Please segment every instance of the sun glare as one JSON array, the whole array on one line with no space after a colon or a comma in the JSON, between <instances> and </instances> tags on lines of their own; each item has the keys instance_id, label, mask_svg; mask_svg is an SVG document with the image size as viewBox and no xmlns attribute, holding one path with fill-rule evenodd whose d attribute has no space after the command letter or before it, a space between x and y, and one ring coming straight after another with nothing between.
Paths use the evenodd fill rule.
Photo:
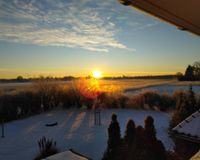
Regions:
<instances>
[{"instance_id":1,"label":"sun glare","mask_svg":"<svg viewBox=\"0 0 200 160\"><path fill-rule=\"evenodd\" d=\"M95 78L101 78L102 76L102 72L98 70L94 70L96 71L93 71L92 76Z\"/></svg>"}]
</instances>

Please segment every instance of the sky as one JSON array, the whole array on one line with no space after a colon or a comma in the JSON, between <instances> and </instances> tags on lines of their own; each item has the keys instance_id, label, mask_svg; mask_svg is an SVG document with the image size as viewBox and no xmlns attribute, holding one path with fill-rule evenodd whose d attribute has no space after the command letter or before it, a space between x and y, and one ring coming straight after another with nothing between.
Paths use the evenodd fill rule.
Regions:
<instances>
[{"instance_id":1,"label":"sky","mask_svg":"<svg viewBox=\"0 0 200 160\"><path fill-rule=\"evenodd\" d=\"M187 65L199 60L200 44L200 38L190 33L181 31L175 27L150 16L130 7L121 5L117 0L22 0L0 0L0 78L14 78L20 75L24 77L37 77L41 75L62 77L63 76L86 76L91 74L93 70L100 70L104 76L119 76L124 75L129 76L175 74L178 72L184 72Z\"/></svg>"}]
</instances>

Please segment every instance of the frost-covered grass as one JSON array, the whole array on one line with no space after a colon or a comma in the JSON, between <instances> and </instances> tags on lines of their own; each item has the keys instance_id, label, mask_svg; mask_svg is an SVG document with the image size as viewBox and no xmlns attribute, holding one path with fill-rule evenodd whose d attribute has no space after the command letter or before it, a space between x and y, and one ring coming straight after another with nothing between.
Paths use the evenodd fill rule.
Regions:
<instances>
[{"instance_id":1,"label":"frost-covered grass","mask_svg":"<svg viewBox=\"0 0 200 160\"><path fill-rule=\"evenodd\" d=\"M101 89L106 92L111 92L123 91L124 89L131 88L141 88L149 86L153 86L158 85L175 83L177 81L175 80L156 79L133 79L125 80L127 79L124 79L120 80L99 80L99 84ZM26 82L22 83L0 83L0 89L5 93L9 93L18 92L22 91L27 90L29 91L34 89L34 84L33 86L31 82ZM63 87L65 87L73 85L75 82L76 84L76 80L72 80L74 81L61 81L55 82L58 84Z\"/></svg>"},{"instance_id":2,"label":"frost-covered grass","mask_svg":"<svg viewBox=\"0 0 200 160\"><path fill-rule=\"evenodd\" d=\"M121 127L121 132L123 136L125 128L126 123L129 118L133 119L137 125L143 125L145 117L149 115L153 117L155 122L155 126L157 130L157 137L162 140L167 150L173 149L173 144L172 140L168 137L167 131L169 124L170 117L167 113L152 111L137 110L127 109L107 109L101 111L102 125L100 126L94 126L94 115L92 110L70 109L72 110L57 110L45 113L31 117L26 119L14 121L6 124L5 127L5 138L0 138L0 159L5 160L14 160L18 159L29 160L35 157L39 150L37 144L37 140L44 136L48 138L53 138L57 143L57 147L62 151L72 148L79 152L84 154L90 157L95 160L100 159L105 151L107 143L107 129L109 125L111 116L113 112L117 114L119 122ZM58 125L53 127L46 127L45 123L58 122Z\"/></svg>"},{"instance_id":3,"label":"frost-covered grass","mask_svg":"<svg viewBox=\"0 0 200 160\"><path fill-rule=\"evenodd\" d=\"M200 88L200 81L179 81L175 79L168 80L166 79L122 79L120 80L99 80L99 84L101 89L106 92L117 92L121 91L128 90L131 92L133 92L148 89L158 90L158 91L171 93L175 90L181 89L185 90L186 87L188 89L189 84ZM2 94L5 93L14 93L27 90L30 91L34 89L34 84L33 86L31 82L26 82L22 83L0 83L0 91ZM55 82L62 87L66 87L71 86L75 83L76 83L76 80L71 81L61 81ZM197 90L200 92L200 89Z\"/></svg>"}]
</instances>

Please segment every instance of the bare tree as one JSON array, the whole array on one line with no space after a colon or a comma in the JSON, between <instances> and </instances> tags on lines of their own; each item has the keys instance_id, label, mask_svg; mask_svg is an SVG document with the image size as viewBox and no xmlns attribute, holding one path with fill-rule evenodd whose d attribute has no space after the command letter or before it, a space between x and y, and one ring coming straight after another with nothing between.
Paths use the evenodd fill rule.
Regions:
<instances>
[{"instance_id":1,"label":"bare tree","mask_svg":"<svg viewBox=\"0 0 200 160\"><path fill-rule=\"evenodd\" d=\"M193 66L194 68L194 74L199 80L200 78L200 61L196 61Z\"/></svg>"},{"instance_id":2,"label":"bare tree","mask_svg":"<svg viewBox=\"0 0 200 160\"><path fill-rule=\"evenodd\" d=\"M41 100L41 109L44 110L45 110L52 107L56 105L56 96L58 87L58 83L57 83L50 78L46 78L42 76L39 79L33 82L33 86L36 92L38 92L40 96Z\"/></svg>"}]
</instances>

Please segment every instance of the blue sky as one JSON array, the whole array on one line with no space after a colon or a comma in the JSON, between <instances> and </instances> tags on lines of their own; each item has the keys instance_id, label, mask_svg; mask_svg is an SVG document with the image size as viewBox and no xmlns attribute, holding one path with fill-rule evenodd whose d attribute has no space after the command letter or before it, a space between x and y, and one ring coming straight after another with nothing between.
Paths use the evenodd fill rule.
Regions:
<instances>
[{"instance_id":1,"label":"blue sky","mask_svg":"<svg viewBox=\"0 0 200 160\"><path fill-rule=\"evenodd\" d=\"M42 75L59 76L71 75L76 76L84 76L88 75L95 69L101 70L105 76L110 75L116 76L121 75L146 75L169 74L174 74L179 71L184 72L185 67L195 61L199 60L200 44L200 38L187 32L180 31L175 27L144 14L130 7L119 4L117 0L66 0L0 0L0 78L13 78L19 75L26 77L30 77Z\"/></svg>"}]
</instances>

